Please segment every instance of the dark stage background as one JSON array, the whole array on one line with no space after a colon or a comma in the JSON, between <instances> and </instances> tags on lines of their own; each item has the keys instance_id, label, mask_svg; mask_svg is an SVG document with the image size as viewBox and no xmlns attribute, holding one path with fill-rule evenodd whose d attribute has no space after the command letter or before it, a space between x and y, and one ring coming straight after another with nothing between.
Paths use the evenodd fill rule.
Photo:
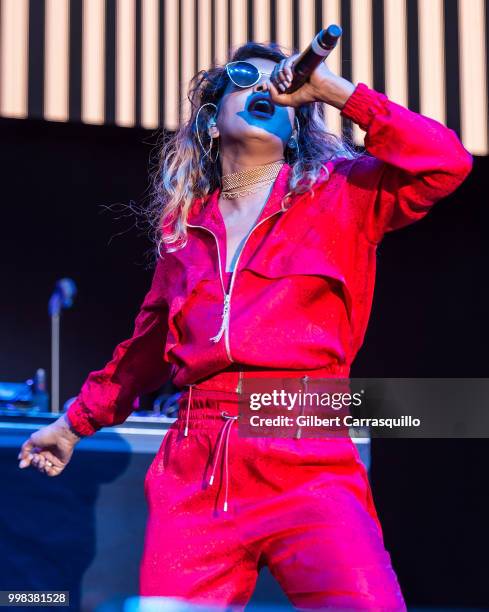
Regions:
<instances>
[{"instance_id":1,"label":"dark stage background","mask_svg":"<svg viewBox=\"0 0 489 612\"><path fill-rule=\"evenodd\" d=\"M73 309L64 313L62 323L61 402L76 394L89 371L104 366L116 344L131 334L134 318L151 280L149 241L134 225L134 220L104 209L103 205L142 204L147 196L149 159L157 135L142 130L7 119L0 120L1 201L2 207L0 337L0 381L20 381L31 377L37 367L50 368L50 325L46 306L56 280L66 275L74 279L80 291ZM475 158L473 173L455 194L439 202L424 220L387 236L379 248L377 282L373 311L365 343L353 367L352 376L401 377L485 377L489 376L487 315L489 311L487 227L488 215L489 157ZM408 602L414 605L489 606L487 575L489 496L487 484L488 440L373 440L372 483L386 542Z\"/></svg>"}]
</instances>

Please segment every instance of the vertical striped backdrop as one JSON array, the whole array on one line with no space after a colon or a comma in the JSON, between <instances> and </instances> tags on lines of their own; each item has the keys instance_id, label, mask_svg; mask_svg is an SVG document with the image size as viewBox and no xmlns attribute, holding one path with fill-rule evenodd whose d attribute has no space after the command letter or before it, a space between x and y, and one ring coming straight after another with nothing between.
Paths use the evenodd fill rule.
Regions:
<instances>
[{"instance_id":1,"label":"vertical striped backdrop","mask_svg":"<svg viewBox=\"0 0 489 612\"><path fill-rule=\"evenodd\" d=\"M0 0L0 115L7 117L33 117L56 121L80 121L94 124L113 123L123 126L140 126L151 129L161 126L173 131L187 115L186 89L192 74L214 62L224 63L228 58L228 52L247 40L262 42L275 40L288 52L305 48L317 31L332 23L340 23L344 32L339 45L327 60L329 67L355 83L361 81L385 93L393 100L440 121L457 131L468 150L475 155L488 155L488 63L489 0ZM330 131L339 133L348 126L342 122L337 110L327 106L327 120ZM353 139L361 145L365 133L353 125Z\"/></svg>"}]
</instances>

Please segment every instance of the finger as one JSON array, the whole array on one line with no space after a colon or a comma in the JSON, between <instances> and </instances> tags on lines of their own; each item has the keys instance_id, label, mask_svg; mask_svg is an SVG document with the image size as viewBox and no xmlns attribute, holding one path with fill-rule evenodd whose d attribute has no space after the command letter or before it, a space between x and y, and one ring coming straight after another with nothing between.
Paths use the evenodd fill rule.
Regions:
<instances>
[{"instance_id":1,"label":"finger","mask_svg":"<svg viewBox=\"0 0 489 612\"><path fill-rule=\"evenodd\" d=\"M270 96L273 102L279 105L288 106L289 96L290 95L279 92L273 83L270 83L269 88L270 92Z\"/></svg>"},{"instance_id":2,"label":"finger","mask_svg":"<svg viewBox=\"0 0 489 612\"><path fill-rule=\"evenodd\" d=\"M19 468L23 469L31 465L32 460L36 454L32 453L27 453L22 459L19 464Z\"/></svg>"},{"instance_id":3,"label":"finger","mask_svg":"<svg viewBox=\"0 0 489 612\"><path fill-rule=\"evenodd\" d=\"M40 471L42 472L44 470L45 466L45 461L46 461L44 457L41 453L36 453L32 460L32 464Z\"/></svg>"},{"instance_id":4,"label":"finger","mask_svg":"<svg viewBox=\"0 0 489 612\"><path fill-rule=\"evenodd\" d=\"M283 59L282 61L275 65L270 78L271 82L275 85L275 87L280 89L280 85L283 77L281 73L281 68L283 65Z\"/></svg>"},{"instance_id":5,"label":"finger","mask_svg":"<svg viewBox=\"0 0 489 612\"><path fill-rule=\"evenodd\" d=\"M279 101L278 99L281 95L278 91L275 85L271 82L269 82L268 87L268 89L270 93L270 97L275 104Z\"/></svg>"},{"instance_id":6,"label":"finger","mask_svg":"<svg viewBox=\"0 0 489 612\"><path fill-rule=\"evenodd\" d=\"M21 458L25 458L32 450L34 446L34 442L30 436L22 445L20 451Z\"/></svg>"},{"instance_id":7,"label":"finger","mask_svg":"<svg viewBox=\"0 0 489 612\"><path fill-rule=\"evenodd\" d=\"M285 65L284 70L285 76L288 82L291 83L293 79L293 72L292 67L294 63L294 59L289 57Z\"/></svg>"},{"instance_id":8,"label":"finger","mask_svg":"<svg viewBox=\"0 0 489 612\"><path fill-rule=\"evenodd\" d=\"M285 72L286 61L285 59L280 62L278 72L278 87L283 93L287 88L287 78Z\"/></svg>"},{"instance_id":9,"label":"finger","mask_svg":"<svg viewBox=\"0 0 489 612\"><path fill-rule=\"evenodd\" d=\"M278 65L275 65L269 78L269 81L273 83L276 83L277 81L278 69Z\"/></svg>"},{"instance_id":10,"label":"finger","mask_svg":"<svg viewBox=\"0 0 489 612\"><path fill-rule=\"evenodd\" d=\"M51 477L58 475L60 471L60 469L55 466L46 466L45 470L44 471L45 474Z\"/></svg>"},{"instance_id":11,"label":"finger","mask_svg":"<svg viewBox=\"0 0 489 612\"><path fill-rule=\"evenodd\" d=\"M281 78L283 79L285 75L284 76L284 71L286 63L286 60L284 59L280 61L278 70L280 77Z\"/></svg>"},{"instance_id":12,"label":"finger","mask_svg":"<svg viewBox=\"0 0 489 612\"><path fill-rule=\"evenodd\" d=\"M22 446L21 455L21 460L26 460L29 464L35 454L36 455L40 448L36 446L36 445L32 435Z\"/></svg>"},{"instance_id":13,"label":"finger","mask_svg":"<svg viewBox=\"0 0 489 612\"><path fill-rule=\"evenodd\" d=\"M47 450L46 451L42 451L41 455L42 454L46 462L47 463L56 464L60 461L59 460L51 451Z\"/></svg>"},{"instance_id":14,"label":"finger","mask_svg":"<svg viewBox=\"0 0 489 612\"><path fill-rule=\"evenodd\" d=\"M62 469L64 466L63 462L56 456L50 451L43 451L42 454L44 457L46 466L49 467L53 467Z\"/></svg>"},{"instance_id":15,"label":"finger","mask_svg":"<svg viewBox=\"0 0 489 612\"><path fill-rule=\"evenodd\" d=\"M47 476L53 477L58 475L62 472L63 468L63 466L59 467L55 465L46 465L44 472Z\"/></svg>"},{"instance_id":16,"label":"finger","mask_svg":"<svg viewBox=\"0 0 489 612\"><path fill-rule=\"evenodd\" d=\"M41 467L40 466L41 460L41 456L37 453L35 453L32 458L31 463L31 464L37 468Z\"/></svg>"}]
</instances>

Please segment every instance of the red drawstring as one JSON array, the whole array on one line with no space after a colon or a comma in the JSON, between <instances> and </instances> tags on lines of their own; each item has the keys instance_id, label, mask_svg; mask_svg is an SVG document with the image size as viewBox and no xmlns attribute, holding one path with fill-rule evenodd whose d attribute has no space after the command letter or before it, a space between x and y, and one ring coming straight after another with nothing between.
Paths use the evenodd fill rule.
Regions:
<instances>
[{"instance_id":1,"label":"red drawstring","mask_svg":"<svg viewBox=\"0 0 489 612\"><path fill-rule=\"evenodd\" d=\"M300 379L303 387L304 393L308 393L308 384L309 376L306 375ZM296 439L300 439L302 434L302 427L298 426L295 437ZM301 410L300 414L302 417L303 413L303 406L301 402Z\"/></svg>"},{"instance_id":2,"label":"red drawstring","mask_svg":"<svg viewBox=\"0 0 489 612\"><path fill-rule=\"evenodd\" d=\"M229 435L230 435L232 425L238 418L238 416L230 416L227 412L223 411L220 415L226 420L219 434L219 439L213 461L213 469L209 481L209 485L213 484L220 451L224 437L224 466L225 488L225 497L223 507L223 511L227 512L228 508L229 479L228 458Z\"/></svg>"},{"instance_id":3,"label":"red drawstring","mask_svg":"<svg viewBox=\"0 0 489 612\"><path fill-rule=\"evenodd\" d=\"M193 385L191 383L189 386L189 391L187 403L186 418L186 422L184 432L184 436L188 436L189 424L190 407L191 401L191 397L192 389Z\"/></svg>"},{"instance_id":4,"label":"red drawstring","mask_svg":"<svg viewBox=\"0 0 489 612\"><path fill-rule=\"evenodd\" d=\"M227 412L223 411L221 415L226 421L221 429L218 438L217 445L213 461L213 466L211 475L209 481L209 485L213 484L219 456L223 440L224 438L224 467L225 489L225 497L223 510L228 511L229 477L229 471L228 467L229 457L229 453L228 449L229 445L229 438L232 425L238 418L238 416L230 416ZM184 429L184 436L188 436L189 426L190 407L191 407L192 386L190 383L187 402L185 428Z\"/></svg>"}]
</instances>

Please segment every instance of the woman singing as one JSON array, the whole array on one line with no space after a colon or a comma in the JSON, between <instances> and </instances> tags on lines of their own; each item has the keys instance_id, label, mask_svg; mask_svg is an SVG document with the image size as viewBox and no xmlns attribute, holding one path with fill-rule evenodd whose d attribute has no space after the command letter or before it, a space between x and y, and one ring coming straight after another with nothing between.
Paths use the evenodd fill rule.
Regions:
<instances>
[{"instance_id":1,"label":"woman singing","mask_svg":"<svg viewBox=\"0 0 489 612\"><path fill-rule=\"evenodd\" d=\"M20 451L21 467L32 465L52 477L67 467L77 441L103 427L120 424L132 413L137 396L157 390L170 379L181 392L178 417L169 429L147 473L144 485L149 511L140 576L140 594L178 597L206 605L244 607L252 595L259 568L266 564L295 607L302 609L405 610L405 604L383 538L364 466L350 437L305 438L246 437L238 435L237 397L250 377L296 377L302 381L346 377L364 338L372 302L377 248L385 233L423 218L435 202L453 192L470 173L473 159L450 128L395 103L362 83L355 85L320 64L306 84L292 94L284 93L292 79L291 67L297 54L287 57L276 44L247 43L235 52L230 63L197 73L190 86L191 116L163 146L149 215L157 260L152 283L139 311L132 337L120 343L103 369L91 372L65 416L30 436ZM366 131L364 153L360 153L325 129L323 103L330 104Z\"/></svg>"}]
</instances>

